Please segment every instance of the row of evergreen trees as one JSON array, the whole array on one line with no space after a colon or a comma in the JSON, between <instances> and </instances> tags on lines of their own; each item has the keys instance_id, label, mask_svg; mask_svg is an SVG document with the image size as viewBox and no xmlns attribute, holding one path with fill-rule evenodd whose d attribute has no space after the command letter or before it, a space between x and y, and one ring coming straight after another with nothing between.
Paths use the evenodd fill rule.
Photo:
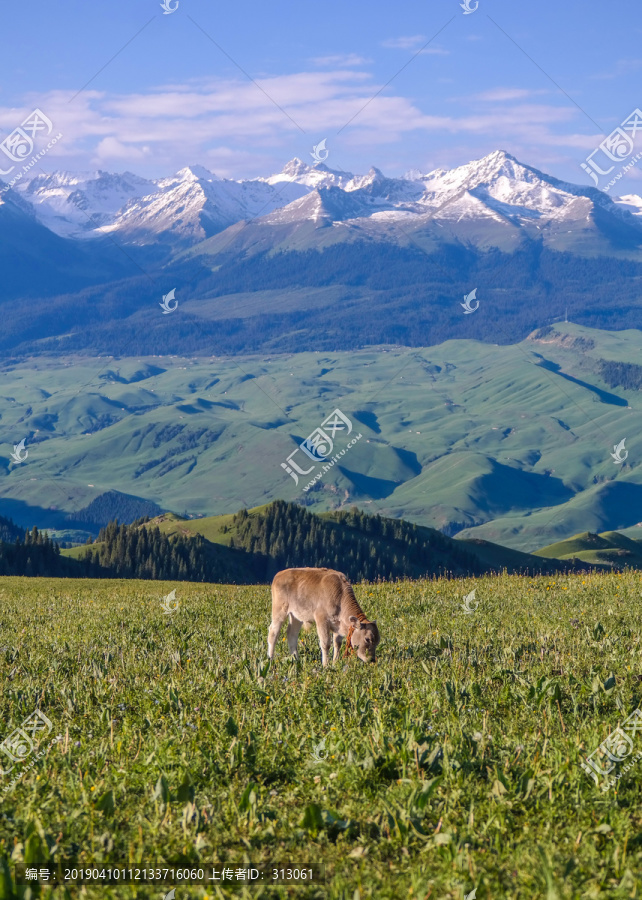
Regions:
<instances>
[{"instance_id":1,"label":"row of evergreen trees","mask_svg":"<svg viewBox=\"0 0 642 900\"><path fill-rule=\"evenodd\" d=\"M112 490L104 492L95 498L84 508L66 516L70 528L86 528L87 525L102 526L114 520L129 522L144 516L153 517L161 514L163 510L156 503L131 495Z\"/></svg>"},{"instance_id":2,"label":"row of evergreen trees","mask_svg":"<svg viewBox=\"0 0 642 900\"><path fill-rule=\"evenodd\" d=\"M18 540L22 540L25 535L25 530L20 528L9 518L0 516L0 541L7 543L14 543Z\"/></svg>"},{"instance_id":3,"label":"row of evergreen trees","mask_svg":"<svg viewBox=\"0 0 642 900\"><path fill-rule=\"evenodd\" d=\"M119 525L116 520L100 530L96 545L89 545L80 560L95 574L105 577L182 581L217 582L238 582L239 571L226 548L212 544L200 535L166 535L157 527L147 527L147 517L128 525ZM249 583L255 582L249 566Z\"/></svg>"},{"instance_id":4,"label":"row of evergreen trees","mask_svg":"<svg viewBox=\"0 0 642 900\"><path fill-rule=\"evenodd\" d=\"M79 560L61 557L58 545L36 528L14 543L0 542L0 575L121 578L251 584L269 582L280 568L306 566L323 566L341 570L353 581L392 580L405 577L428 577L446 572L458 575L482 573L484 567L477 559L450 539L431 529L421 528L411 523L369 515L358 510L315 515L297 505L278 500L252 516L244 509L233 516L230 548L211 543L199 534L164 534L145 517L127 525L114 520L100 530L96 543L90 540Z\"/></svg>"},{"instance_id":5,"label":"row of evergreen trees","mask_svg":"<svg viewBox=\"0 0 642 900\"><path fill-rule=\"evenodd\" d=\"M250 516L245 509L233 516L231 546L261 558L261 580L268 581L281 568L309 566L334 568L342 571L353 581L390 580L405 577L428 577L448 571L458 574L474 574L483 571L481 562L438 532L419 528L411 523L369 515L358 510L317 516L296 505L279 500L272 503L263 511Z\"/></svg>"},{"instance_id":6,"label":"row of evergreen trees","mask_svg":"<svg viewBox=\"0 0 642 900\"><path fill-rule=\"evenodd\" d=\"M27 531L22 541L19 537L15 542L8 543L0 539L0 575L6 576L11 575L67 577L74 572L73 562L60 556L59 546L46 533L42 534L35 526L31 532Z\"/></svg>"},{"instance_id":7,"label":"row of evergreen trees","mask_svg":"<svg viewBox=\"0 0 642 900\"><path fill-rule=\"evenodd\" d=\"M626 390L638 390L642 389L642 366L636 364L613 361L600 360L600 374L603 380L612 388L622 387Z\"/></svg>"}]
</instances>

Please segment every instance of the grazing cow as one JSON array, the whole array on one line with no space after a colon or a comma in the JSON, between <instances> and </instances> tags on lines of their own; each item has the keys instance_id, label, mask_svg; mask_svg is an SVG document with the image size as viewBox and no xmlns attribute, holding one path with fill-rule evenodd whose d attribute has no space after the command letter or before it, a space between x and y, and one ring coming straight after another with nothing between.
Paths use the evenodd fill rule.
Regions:
<instances>
[{"instance_id":1,"label":"grazing cow","mask_svg":"<svg viewBox=\"0 0 642 900\"><path fill-rule=\"evenodd\" d=\"M338 658L343 637L347 636L346 653L354 648L360 661L375 663L376 659L376 648L380 639L376 623L368 620L357 601L352 587L344 574L331 568L288 568L277 573L272 582L272 618L268 638L268 656L272 660L276 642L282 626L288 617L287 638L290 652L298 659L297 644L301 627L316 623L322 655L322 665L327 666L331 640L334 646L333 662Z\"/></svg>"}]
</instances>

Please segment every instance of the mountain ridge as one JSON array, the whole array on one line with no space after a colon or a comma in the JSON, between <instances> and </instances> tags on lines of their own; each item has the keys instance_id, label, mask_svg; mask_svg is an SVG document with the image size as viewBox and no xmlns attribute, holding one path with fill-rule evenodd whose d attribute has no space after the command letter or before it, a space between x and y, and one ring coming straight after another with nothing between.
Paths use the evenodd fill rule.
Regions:
<instances>
[{"instance_id":1,"label":"mountain ridge","mask_svg":"<svg viewBox=\"0 0 642 900\"><path fill-rule=\"evenodd\" d=\"M596 207L624 222L642 239L642 224L635 219L642 209L642 198L632 194L617 201L592 186L575 185L548 175L499 149L461 166L393 179L374 166L363 176L331 169L323 163L312 166L295 157L277 174L250 179L221 179L201 165L186 166L174 175L158 179L146 179L133 174L55 172L50 175L37 175L13 187L12 192L28 205L36 219L59 236L85 240L111 234L134 244L148 243L162 236L169 246L191 246L238 223L250 220L293 221L302 207L297 204L309 194L330 191L338 219L380 217L369 222L371 227L392 222L409 222L413 215L424 227L426 219L460 220L479 216L523 227L541 222L548 226L591 218ZM336 203L337 192L351 196L352 202ZM275 220L270 218L277 210L282 214Z\"/></svg>"}]
</instances>

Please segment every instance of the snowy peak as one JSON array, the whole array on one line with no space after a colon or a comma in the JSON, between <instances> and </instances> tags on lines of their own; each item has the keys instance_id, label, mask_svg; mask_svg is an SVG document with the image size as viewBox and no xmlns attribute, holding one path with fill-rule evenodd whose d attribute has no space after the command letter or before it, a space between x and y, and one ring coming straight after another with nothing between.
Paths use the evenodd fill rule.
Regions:
<instances>
[{"instance_id":1,"label":"snowy peak","mask_svg":"<svg viewBox=\"0 0 642 900\"><path fill-rule=\"evenodd\" d=\"M222 180L203 166L197 165L192 165L182 169L177 173L176 178L185 181L191 181L202 180L210 182Z\"/></svg>"},{"instance_id":2,"label":"snowy peak","mask_svg":"<svg viewBox=\"0 0 642 900\"><path fill-rule=\"evenodd\" d=\"M286 182L295 183L313 190L321 187L332 186L343 187L354 177L352 173L332 170L323 163L309 165L296 157L285 165L281 173L264 178L255 179L272 185Z\"/></svg>"},{"instance_id":3,"label":"snowy peak","mask_svg":"<svg viewBox=\"0 0 642 900\"><path fill-rule=\"evenodd\" d=\"M283 169L281 174L293 178L309 174L309 173L313 167L305 164L302 160L297 157L295 157L286 164Z\"/></svg>"},{"instance_id":4,"label":"snowy peak","mask_svg":"<svg viewBox=\"0 0 642 900\"><path fill-rule=\"evenodd\" d=\"M383 202L387 201L391 204L400 203L413 200L418 200L422 194L422 184L404 178L400 179L388 178L377 167L372 167L366 176L355 176L344 186L347 192L358 192L362 195L368 196L374 201Z\"/></svg>"},{"instance_id":5,"label":"snowy peak","mask_svg":"<svg viewBox=\"0 0 642 900\"><path fill-rule=\"evenodd\" d=\"M14 188L24 201L29 203L34 214L41 223L60 236L67 237L89 237L101 226L111 223L122 207L131 201L133 197L141 197L153 187L152 182L131 173L115 174L100 171L93 173L77 174L58 172L47 175L40 174L26 182L19 182Z\"/></svg>"},{"instance_id":6,"label":"snowy peak","mask_svg":"<svg viewBox=\"0 0 642 900\"><path fill-rule=\"evenodd\" d=\"M504 151L495 151L487 156L450 170L438 169L420 178L427 191L436 192L470 190L480 187L492 188L498 184L509 182L515 184L536 184L546 180L546 176L536 170L521 164L512 156Z\"/></svg>"},{"instance_id":7,"label":"snowy peak","mask_svg":"<svg viewBox=\"0 0 642 900\"><path fill-rule=\"evenodd\" d=\"M526 237L558 241L561 234L598 232L608 241L623 226L628 235L624 243L634 246L642 229L642 198L630 194L615 201L596 188L563 182L524 164L505 151L497 150L482 158L452 169L437 169L425 175L413 170L402 178L389 178L374 166L364 176L333 169L322 163L312 165L295 156L277 174L246 180L223 179L198 164L187 166L171 176L150 181L128 172L117 174L102 171L76 174L64 172L36 176L15 186L12 192L39 222L61 236L86 239L116 232L123 243L164 244L169 248L192 245L239 223L255 221L260 225L318 223L318 227L352 222L361 233L384 237L394 223L412 228L437 228L442 239L446 223L452 239L484 242L492 232L495 244L506 246L505 233L510 232L510 246Z\"/></svg>"}]
</instances>

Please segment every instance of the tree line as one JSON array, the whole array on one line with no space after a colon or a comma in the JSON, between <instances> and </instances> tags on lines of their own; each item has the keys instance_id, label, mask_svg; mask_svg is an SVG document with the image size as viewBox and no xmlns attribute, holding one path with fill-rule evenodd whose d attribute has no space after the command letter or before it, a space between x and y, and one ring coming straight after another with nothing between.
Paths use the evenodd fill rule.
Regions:
<instances>
[{"instance_id":1,"label":"tree line","mask_svg":"<svg viewBox=\"0 0 642 900\"><path fill-rule=\"evenodd\" d=\"M622 387L626 390L638 390L642 389L642 366L636 364L612 361L599 360L601 378L611 387Z\"/></svg>"},{"instance_id":2,"label":"tree line","mask_svg":"<svg viewBox=\"0 0 642 900\"><path fill-rule=\"evenodd\" d=\"M95 546L90 543L79 561L101 577L109 577L160 580L230 583L237 583L241 569L225 547L214 545L199 534L185 535L180 534L168 535L161 532L158 526L149 527L146 523L150 520L146 517L128 525L119 525L116 520L100 530Z\"/></svg>"},{"instance_id":3,"label":"tree line","mask_svg":"<svg viewBox=\"0 0 642 900\"><path fill-rule=\"evenodd\" d=\"M68 577L76 572L72 561L60 556L60 549L57 543L34 527L31 532L27 531L23 539L19 538L13 542L7 543L4 539L0 539L0 576L12 576L17 575L28 576Z\"/></svg>"},{"instance_id":4,"label":"tree line","mask_svg":"<svg viewBox=\"0 0 642 900\"><path fill-rule=\"evenodd\" d=\"M99 298L102 315L87 326L77 325L78 296L71 294L56 300L56 322L50 322L50 298L32 302L28 318L20 318L20 303L8 308L0 348L20 348L21 352L60 352L119 353L127 346L132 354L210 354L213 339L220 353L232 355L269 348L270 352L337 351L382 344L424 347L461 337L502 344L520 341L567 308L572 321L593 328L612 329L616 317L618 329L641 328L642 316L638 302L640 263L611 257L590 258L551 250L534 240L510 254L493 249L481 252L457 244L441 246L437 255L379 242L334 245L323 250L267 253L240 260L233 254L211 260L217 271L194 270L194 260L174 262L167 273L181 287L185 298L226 296L244 292L332 287L341 289L345 302L335 304L330 327L324 304L281 312L270 309L243 318L231 303L227 317L210 321L185 312L168 333L161 322L141 330L139 312L149 304L148 288L136 279L86 290L81 298L88 304ZM493 316L462 317L458 304L474 284L490 285L481 299L492 302ZM129 302L122 315L115 315L125 293ZM34 321L45 323L34 332ZM520 303L513 301L519 291Z\"/></svg>"},{"instance_id":5,"label":"tree line","mask_svg":"<svg viewBox=\"0 0 642 900\"><path fill-rule=\"evenodd\" d=\"M350 511L316 515L295 504L279 500L252 514L242 509L232 519L229 547L210 542L199 534L165 534L145 516L128 525L114 520L100 530L96 542L89 539L78 559L61 556L59 545L36 528L13 543L0 542L0 574L71 577L126 578L157 580L249 584L269 582L280 568L318 566L340 569L353 581L370 581L428 577L449 572L455 575L480 574L485 570L477 558L440 533L408 522L369 515L354 508Z\"/></svg>"},{"instance_id":6,"label":"tree line","mask_svg":"<svg viewBox=\"0 0 642 900\"><path fill-rule=\"evenodd\" d=\"M262 581L269 581L279 569L306 566L334 568L344 572L353 581L370 581L425 577L451 572L457 575L482 573L483 567L477 558L437 531L422 529L412 523L369 515L358 510L315 515L297 505L279 500L268 505L264 510L251 515L245 510L240 511L232 518L230 547L244 551L258 559Z\"/></svg>"}]
</instances>

